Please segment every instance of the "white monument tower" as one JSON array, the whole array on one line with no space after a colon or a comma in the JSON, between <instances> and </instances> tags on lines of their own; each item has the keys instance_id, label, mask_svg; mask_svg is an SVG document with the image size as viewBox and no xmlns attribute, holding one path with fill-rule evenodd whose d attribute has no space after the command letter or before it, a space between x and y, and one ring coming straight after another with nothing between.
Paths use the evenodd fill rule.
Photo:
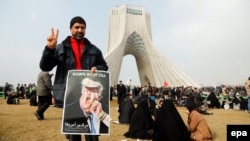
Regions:
<instances>
[{"instance_id":1,"label":"white monument tower","mask_svg":"<svg viewBox=\"0 0 250 141\"><path fill-rule=\"evenodd\" d=\"M164 80L171 86L194 86L199 87L199 85L180 70L164 57L165 56L154 47L152 42L151 23L150 14L142 7L127 5L117 6L113 7L110 13L109 18L109 23L108 44L107 53L105 56L105 60L107 61L111 75L111 85L117 84L119 78L123 57L127 55L133 55L136 61L138 72L142 87L150 82L152 86L163 86Z\"/></svg>"}]
</instances>

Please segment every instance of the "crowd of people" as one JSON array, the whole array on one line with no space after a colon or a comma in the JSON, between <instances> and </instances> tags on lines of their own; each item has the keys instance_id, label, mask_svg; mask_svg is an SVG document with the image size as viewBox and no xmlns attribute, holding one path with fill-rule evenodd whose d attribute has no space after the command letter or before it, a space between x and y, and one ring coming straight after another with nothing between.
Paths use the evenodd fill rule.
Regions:
<instances>
[{"instance_id":1,"label":"crowd of people","mask_svg":"<svg viewBox=\"0 0 250 141\"><path fill-rule=\"evenodd\" d=\"M164 86L159 87L153 86L149 83L144 86L133 86L125 84L120 80L117 85L112 86L110 95L117 96L118 104L125 98L128 96L130 96L136 104L139 98L144 97L153 97L157 99L169 99L173 101L177 106L184 106L187 98L192 95L201 102L201 104L208 108L218 108L229 109L244 110L248 110L248 98L247 89L243 86L230 86L222 85L214 87L211 86L198 88L190 86L185 87L183 86L176 87Z\"/></svg>"},{"instance_id":2,"label":"crowd of people","mask_svg":"<svg viewBox=\"0 0 250 141\"><path fill-rule=\"evenodd\" d=\"M117 97L118 105L119 105L118 112L119 112L118 121L113 121L113 123L120 124L129 124L129 130L124 135L125 137L137 139L152 139L153 141L166 140L181 140L185 141L192 140L212 140L213 135L208 123L206 121L202 115L213 115L213 113L206 112L208 108L229 109L240 110L249 112L249 101L248 101L250 94L250 76L244 86L235 86L235 87L223 85L215 87L204 87L200 88L194 87L174 87L164 86L157 88L149 83L143 87L138 87L125 84L124 85L120 79L119 83L112 88L110 94ZM186 112L188 115L187 124L186 126L176 109L176 106L183 106L187 108Z\"/></svg>"},{"instance_id":3,"label":"crowd of people","mask_svg":"<svg viewBox=\"0 0 250 141\"><path fill-rule=\"evenodd\" d=\"M35 83L31 83L27 85L28 84L20 84L19 82L15 88L14 85L10 84L11 83L6 82L4 88L4 98L7 99L7 104L18 104L20 103L20 99L30 99L30 106L37 106L37 100L36 89L36 85Z\"/></svg>"},{"instance_id":4,"label":"crowd of people","mask_svg":"<svg viewBox=\"0 0 250 141\"><path fill-rule=\"evenodd\" d=\"M125 99L118 103L119 107L118 111L119 113L118 120L117 124L129 124L129 130L123 135L128 138L158 141L163 140L175 141L178 140L186 141L191 140L212 140L212 133L207 123L204 118L200 115L199 110L200 104L195 96L191 93L189 97L185 101L184 106L186 107L188 116L188 125L186 126L179 113L176 108L174 101L170 98L165 99L165 97L157 97L149 92L149 95L142 95L139 93L138 98L136 102L137 105L135 109L131 104L131 100L127 94ZM159 102L157 103L156 99L159 99ZM119 91L117 94L119 97Z\"/></svg>"}]
</instances>

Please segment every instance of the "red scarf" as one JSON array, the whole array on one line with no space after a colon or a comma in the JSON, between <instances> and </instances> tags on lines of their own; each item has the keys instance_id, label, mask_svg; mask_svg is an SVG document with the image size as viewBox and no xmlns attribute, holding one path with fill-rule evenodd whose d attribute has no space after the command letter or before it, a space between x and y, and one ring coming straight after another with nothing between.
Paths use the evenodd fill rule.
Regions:
<instances>
[{"instance_id":1,"label":"red scarf","mask_svg":"<svg viewBox=\"0 0 250 141\"><path fill-rule=\"evenodd\" d=\"M78 70L82 69L81 62L81 58L83 51L84 46L84 42L83 40L79 41L75 40L74 38L70 38L70 41L74 56L76 69Z\"/></svg>"}]
</instances>

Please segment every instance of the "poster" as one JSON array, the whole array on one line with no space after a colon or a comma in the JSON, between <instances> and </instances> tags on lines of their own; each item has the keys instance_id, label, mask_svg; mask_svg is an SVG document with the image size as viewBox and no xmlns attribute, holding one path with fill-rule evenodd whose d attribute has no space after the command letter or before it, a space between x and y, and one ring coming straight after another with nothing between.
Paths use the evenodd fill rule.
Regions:
<instances>
[{"instance_id":1,"label":"poster","mask_svg":"<svg viewBox=\"0 0 250 141\"><path fill-rule=\"evenodd\" d=\"M62 122L62 134L74 134L97 135L109 135L110 131L109 129L110 123L110 118L109 109L110 105L109 101L110 87L110 77L109 72L103 71L96 71L95 73L91 74L89 70L70 70L68 73L65 92L64 101L63 115Z\"/></svg>"}]
</instances>

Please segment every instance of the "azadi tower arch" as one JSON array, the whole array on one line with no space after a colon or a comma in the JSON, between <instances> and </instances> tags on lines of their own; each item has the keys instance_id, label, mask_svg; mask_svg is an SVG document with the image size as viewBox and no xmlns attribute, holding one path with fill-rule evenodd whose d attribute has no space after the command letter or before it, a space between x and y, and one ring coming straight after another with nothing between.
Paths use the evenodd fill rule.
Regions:
<instances>
[{"instance_id":1,"label":"azadi tower arch","mask_svg":"<svg viewBox=\"0 0 250 141\"><path fill-rule=\"evenodd\" d=\"M199 87L199 85L180 70L164 57L164 55L160 52L153 46L152 39L151 22L150 15L143 7L133 6L125 4L121 6L116 6L112 8L109 17L109 23L108 44L107 53L105 56L105 60L107 61L111 75L111 85L114 85L118 83L123 57L127 55L131 55L135 57L136 62L139 76L142 87L150 82L152 86L163 86L163 82L165 81L171 86L194 86Z\"/></svg>"}]
</instances>

